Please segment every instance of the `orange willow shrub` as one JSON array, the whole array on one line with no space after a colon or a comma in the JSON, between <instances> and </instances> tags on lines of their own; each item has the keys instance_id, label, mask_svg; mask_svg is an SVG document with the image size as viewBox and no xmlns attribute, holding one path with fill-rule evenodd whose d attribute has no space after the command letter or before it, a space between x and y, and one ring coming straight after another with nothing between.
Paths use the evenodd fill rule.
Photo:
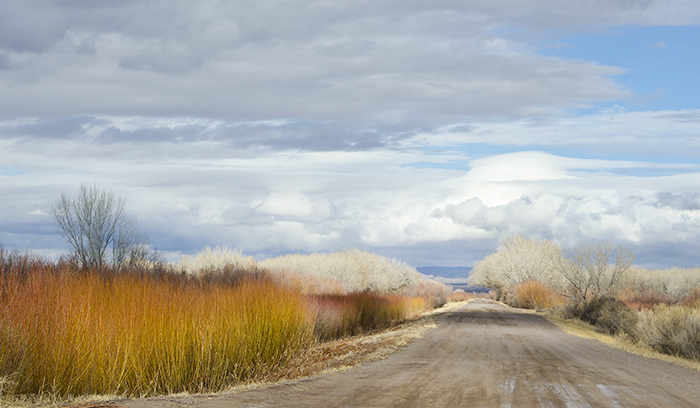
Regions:
<instances>
[{"instance_id":1,"label":"orange willow shrub","mask_svg":"<svg viewBox=\"0 0 700 408\"><path fill-rule=\"evenodd\" d=\"M305 297L299 293L276 285L265 279L202 281L184 275L86 272L77 272L68 265L56 266L36 262L24 267L0 266L0 379L4 385L2 392L7 395L46 394L65 397L89 394L113 394L138 396L184 392L217 391L234 382L256 378L286 363L312 342L313 322Z\"/></svg>"},{"instance_id":2,"label":"orange willow shrub","mask_svg":"<svg viewBox=\"0 0 700 408\"><path fill-rule=\"evenodd\" d=\"M688 293L681 304L681 306L700 309L700 287L693 287Z\"/></svg>"},{"instance_id":3,"label":"orange willow shrub","mask_svg":"<svg viewBox=\"0 0 700 408\"><path fill-rule=\"evenodd\" d=\"M314 333L316 338L321 341L326 341L357 334L371 330L387 327L393 323L427 309L425 301L421 297L411 298L399 295L388 295L368 293L355 293L346 295L318 295L310 296L309 300L316 312L316 320Z\"/></svg>"},{"instance_id":4,"label":"orange willow shrub","mask_svg":"<svg viewBox=\"0 0 700 408\"><path fill-rule=\"evenodd\" d=\"M448 301L449 296L453 294L453 290L448 286L440 282L433 280L422 280L412 284L401 290L401 293L409 297L422 297L428 305L433 308L439 308L446 304Z\"/></svg>"},{"instance_id":5,"label":"orange willow shrub","mask_svg":"<svg viewBox=\"0 0 700 408\"><path fill-rule=\"evenodd\" d=\"M617 298L631 308L637 310L652 309L656 306L661 304L670 305L678 303L668 295L662 292L647 290L636 291L628 288L620 292L617 296Z\"/></svg>"},{"instance_id":6,"label":"orange willow shrub","mask_svg":"<svg viewBox=\"0 0 700 408\"><path fill-rule=\"evenodd\" d=\"M551 288L538 281L526 281L518 284L512 290L512 297L509 301L515 306L528 309L535 309L540 310L550 308L558 304L564 303L564 299L556 294Z\"/></svg>"}]
</instances>

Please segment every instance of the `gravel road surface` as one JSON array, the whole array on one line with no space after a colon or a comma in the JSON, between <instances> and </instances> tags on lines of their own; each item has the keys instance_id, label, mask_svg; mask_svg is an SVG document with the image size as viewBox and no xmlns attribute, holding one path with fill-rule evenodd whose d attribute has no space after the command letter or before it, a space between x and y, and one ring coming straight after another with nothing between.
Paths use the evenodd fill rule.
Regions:
<instances>
[{"instance_id":1,"label":"gravel road surface","mask_svg":"<svg viewBox=\"0 0 700 408\"><path fill-rule=\"evenodd\" d=\"M440 317L437 328L384 360L341 372L292 381L248 391L204 396L158 398L127 401L119 404L132 408L178 407L224 408L233 407L600 407L700 407L700 372L614 349L596 340L586 339L567 334L540 316L519 312L488 300L474 300L452 313Z\"/></svg>"}]
</instances>

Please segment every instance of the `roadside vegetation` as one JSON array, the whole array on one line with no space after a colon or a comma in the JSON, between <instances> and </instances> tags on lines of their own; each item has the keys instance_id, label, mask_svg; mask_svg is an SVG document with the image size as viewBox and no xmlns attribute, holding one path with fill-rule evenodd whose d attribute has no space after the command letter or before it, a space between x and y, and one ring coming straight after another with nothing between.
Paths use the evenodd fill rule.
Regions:
<instances>
[{"instance_id":1,"label":"roadside vegetation","mask_svg":"<svg viewBox=\"0 0 700 408\"><path fill-rule=\"evenodd\" d=\"M139 232L137 221L125 212L125 200L111 191L84 184L74 196L63 192L50 211L59 233L73 249L71 255L56 262L0 248L0 406L11 400L69 399L87 395L145 396L186 392L194 393L218 391L237 384L274 378L290 364L298 364L314 345L395 325L426 310L444 305L453 291L439 282L424 280L415 269L402 262L355 249L327 254L291 255L259 262L235 249L209 247L193 257L184 257L179 263L166 264L148 244L146 234ZM302 367L291 371L304 372Z\"/></svg>"},{"instance_id":2,"label":"roadside vegetation","mask_svg":"<svg viewBox=\"0 0 700 408\"><path fill-rule=\"evenodd\" d=\"M567 319L577 319L592 325L600 332L621 337L639 346L677 357L700 361L700 268L684 269L648 270L632 266L635 256L627 249L607 242L583 243L572 248L561 248L551 241L515 235L505 238L497 251L475 264L471 278L473 284L491 289L491 296L512 306L543 311Z\"/></svg>"},{"instance_id":3,"label":"roadside vegetation","mask_svg":"<svg viewBox=\"0 0 700 408\"><path fill-rule=\"evenodd\" d=\"M218 391L238 384L271 378L294 362L302 361L313 345L393 326L436 305L444 304L452 292L444 285L422 280L408 265L361 251L300 256L307 264L298 261L294 270L272 262L258 262L234 249L209 247L199 254L175 264L149 263L116 267L111 265L87 266L72 259L55 262L0 248L0 396L4 401L54 398L67 399L87 395L144 396L188 392L193 393ZM344 265L328 276L317 275L314 265L330 258ZM362 281L343 274L354 274L362 270Z\"/></svg>"}]
</instances>

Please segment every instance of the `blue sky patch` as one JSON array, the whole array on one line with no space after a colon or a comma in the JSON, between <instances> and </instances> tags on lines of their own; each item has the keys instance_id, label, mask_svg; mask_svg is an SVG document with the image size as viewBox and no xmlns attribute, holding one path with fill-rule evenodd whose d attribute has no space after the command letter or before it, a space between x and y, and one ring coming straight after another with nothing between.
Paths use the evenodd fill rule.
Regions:
<instances>
[{"instance_id":1,"label":"blue sky patch","mask_svg":"<svg viewBox=\"0 0 700 408\"><path fill-rule=\"evenodd\" d=\"M24 174L26 174L26 171L22 170L21 168L15 167L0 167L0 175L8 176L12 177Z\"/></svg>"},{"instance_id":2,"label":"blue sky patch","mask_svg":"<svg viewBox=\"0 0 700 408\"><path fill-rule=\"evenodd\" d=\"M693 26L683 27L613 27L599 33L585 33L561 37L539 44L539 54L572 59L578 58L604 65L621 67L629 71L615 78L635 94L632 100L619 102L628 110L632 111L694 109L700 108L700 69L700 27Z\"/></svg>"}]
</instances>

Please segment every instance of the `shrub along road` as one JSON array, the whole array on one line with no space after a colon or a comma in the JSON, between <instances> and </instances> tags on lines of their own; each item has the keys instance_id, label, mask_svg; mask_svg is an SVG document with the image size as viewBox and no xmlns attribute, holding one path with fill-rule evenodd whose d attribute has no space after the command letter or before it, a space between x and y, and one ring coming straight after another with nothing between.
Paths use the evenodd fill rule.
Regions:
<instances>
[{"instance_id":1,"label":"shrub along road","mask_svg":"<svg viewBox=\"0 0 700 408\"><path fill-rule=\"evenodd\" d=\"M437 328L387 359L343 372L322 375L237 393L224 393L215 395L161 398L128 401L119 403L130 408L173 407L199 407L214 408L237 407L483 407L697 407L700 403L700 372L611 348L595 340L580 338L565 333L540 316L520 312L487 300L474 300L452 313L440 317Z\"/></svg>"}]
</instances>

